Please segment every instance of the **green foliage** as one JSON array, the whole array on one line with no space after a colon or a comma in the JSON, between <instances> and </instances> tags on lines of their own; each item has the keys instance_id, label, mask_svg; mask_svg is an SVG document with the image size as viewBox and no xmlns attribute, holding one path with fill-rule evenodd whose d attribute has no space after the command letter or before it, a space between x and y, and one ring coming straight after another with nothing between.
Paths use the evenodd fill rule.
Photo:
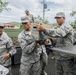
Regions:
<instances>
[{"instance_id":1,"label":"green foliage","mask_svg":"<svg viewBox=\"0 0 76 75\"><path fill-rule=\"evenodd\" d=\"M51 24L56 27L60 26L56 23Z\"/></svg>"},{"instance_id":2,"label":"green foliage","mask_svg":"<svg viewBox=\"0 0 76 75\"><path fill-rule=\"evenodd\" d=\"M20 27L21 25L21 23L17 22L11 22L11 24L14 24L18 26L16 27Z\"/></svg>"},{"instance_id":3,"label":"green foliage","mask_svg":"<svg viewBox=\"0 0 76 75\"><path fill-rule=\"evenodd\" d=\"M71 25L75 30L76 28L76 19L75 21L71 23Z\"/></svg>"},{"instance_id":4,"label":"green foliage","mask_svg":"<svg viewBox=\"0 0 76 75\"><path fill-rule=\"evenodd\" d=\"M43 21L42 17L38 16L39 17L35 17L35 19L39 19L39 20Z\"/></svg>"},{"instance_id":5,"label":"green foliage","mask_svg":"<svg viewBox=\"0 0 76 75\"><path fill-rule=\"evenodd\" d=\"M20 29L23 29L23 27L21 23L20 24Z\"/></svg>"},{"instance_id":6,"label":"green foliage","mask_svg":"<svg viewBox=\"0 0 76 75\"><path fill-rule=\"evenodd\" d=\"M72 10L73 11L69 14L72 16L75 16L76 15L76 11Z\"/></svg>"},{"instance_id":7,"label":"green foliage","mask_svg":"<svg viewBox=\"0 0 76 75\"><path fill-rule=\"evenodd\" d=\"M76 18L76 12L76 11L73 10L70 14L70 16L71 16ZM71 25L75 30L76 28L76 19L75 20L75 21L71 23Z\"/></svg>"},{"instance_id":8,"label":"green foliage","mask_svg":"<svg viewBox=\"0 0 76 75\"><path fill-rule=\"evenodd\" d=\"M49 21L47 19L42 23L46 24L49 24Z\"/></svg>"},{"instance_id":9,"label":"green foliage","mask_svg":"<svg viewBox=\"0 0 76 75\"><path fill-rule=\"evenodd\" d=\"M1 0L0 1L0 12L4 11L2 10L7 10L8 11L12 9L6 7L8 4L8 2L4 2Z\"/></svg>"},{"instance_id":10,"label":"green foliage","mask_svg":"<svg viewBox=\"0 0 76 75\"><path fill-rule=\"evenodd\" d=\"M45 24L49 24L49 21L47 19L43 21L42 17L40 16L34 18L41 21Z\"/></svg>"},{"instance_id":11,"label":"green foliage","mask_svg":"<svg viewBox=\"0 0 76 75\"><path fill-rule=\"evenodd\" d=\"M4 30L13 41L14 42L19 39L18 38L19 33L23 30L21 29L4 29ZM19 44L16 44L15 47L19 47Z\"/></svg>"}]
</instances>

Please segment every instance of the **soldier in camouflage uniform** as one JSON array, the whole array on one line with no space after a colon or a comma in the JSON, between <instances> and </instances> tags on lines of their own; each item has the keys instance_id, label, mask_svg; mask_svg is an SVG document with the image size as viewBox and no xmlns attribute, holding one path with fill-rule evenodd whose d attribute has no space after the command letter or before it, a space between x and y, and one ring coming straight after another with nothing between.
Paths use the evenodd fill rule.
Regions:
<instances>
[{"instance_id":1,"label":"soldier in camouflage uniform","mask_svg":"<svg viewBox=\"0 0 76 75\"><path fill-rule=\"evenodd\" d=\"M2 23L0 23L0 64L4 66L5 67L6 67L11 71L10 64L11 66L11 61L10 57L16 53L16 49L14 48L13 43L11 39L12 38L9 38L7 34L4 32L3 33L4 24ZM11 75L11 73L10 71L10 75Z\"/></svg>"},{"instance_id":2,"label":"soldier in camouflage uniform","mask_svg":"<svg viewBox=\"0 0 76 75\"><path fill-rule=\"evenodd\" d=\"M55 41L54 39L55 43L55 46L58 47L63 47L73 45L73 41L74 37L73 39L74 33L74 31L72 27L70 27L72 26L66 23L65 22L65 14L63 12L59 12L59 14L58 12L55 18L59 26L58 28L54 29L55 28L51 29L47 29L44 27L42 26L44 25L39 25L37 26L37 30L42 31L47 35L54 37L55 37ZM76 75L75 73L75 69L74 65L73 56L68 55L64 53L58 52L56 52L56 60L55 64L56 68L56 75Z\"/></svg>"},{"instance_id":3,"label":"soldier in camouflage uniform","mask_svg":"<svg viewBox=\"0 0 76 75\"><path fill-rule=\"evenodd\" d=\"M20 33L18 37L18 41L20 45L20 46L22 49L21 65L20 66L20 75L40 75L42 71L41 62L40 61L40 57L42 52L42 48L41 47L38 43L40 42L38 41L33 39L32 34L31 23L29 19L30 18L24 17L21 18L21 19L24 30Z\"/></svg>"},{"instance_id":4,"label":"soldier in camouflage uniform","mask_svg":"<svg viewBox=\"0 0 76 75\"><path fill-rule=\"evenodd\" d=\"M34 21L34 16L33 15L29 13L29 10L25 10L26 17L28 17L33 23Z\"/></svg>"}]
</instances>

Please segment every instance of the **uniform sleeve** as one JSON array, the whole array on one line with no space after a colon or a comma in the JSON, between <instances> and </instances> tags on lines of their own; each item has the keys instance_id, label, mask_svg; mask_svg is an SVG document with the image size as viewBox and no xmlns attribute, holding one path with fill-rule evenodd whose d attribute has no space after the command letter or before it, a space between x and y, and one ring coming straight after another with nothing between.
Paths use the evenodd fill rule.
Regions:
<instances>
[{"instance_id":1,"label":"uniform sleeve","mask_svg":"<svg viewBox=\"0 0 76 75\"><path fill-rule=\"evenodd\" d=\"M62 27L55 29L46 29L45 34L50 35L48 36L59 37L63 37L67 35L69 33L71 32L69 31L73 30L69 27L65 26L66 27Z\"/></svg>"},{"instance_id":2,"label":"uniform sleeve","mask_svg":"<svg viewBox=\"0 0 76 75\"><path fill-rule=\"evenodd\" d=\"M35 42L31 42L29 45L24 38L18 38L19 44L23 51L23 52L27 53L31 53L35 48L36 47L36 43Z\"/></svg>"},{"instance_id":3,"label":"uniform sleeve","mask_svg":"<svg viewBox=\"0 0 76 75\"><path fill-rule=\"evenodd\" d=\"M6 46L8 50L8 53L11 54L12 57L16 52L16 50L14 46L11 38L9 38L9 39Z\"/></svg>"}]
</instances>

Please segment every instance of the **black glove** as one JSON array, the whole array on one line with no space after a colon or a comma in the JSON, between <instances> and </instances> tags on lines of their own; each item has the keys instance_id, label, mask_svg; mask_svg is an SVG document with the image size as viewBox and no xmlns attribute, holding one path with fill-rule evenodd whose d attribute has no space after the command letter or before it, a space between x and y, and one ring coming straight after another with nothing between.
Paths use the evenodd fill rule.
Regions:
<instances>
[{"instance_id":1,"label":"black glove","mask_svg":"<svg viewBox=\"0 0 76 75\"><path fill-rule=\"evenodd\" d=\"M40 43L42 41L40 40L35 40L35 43Z\"/></svg>"}]
</instances>

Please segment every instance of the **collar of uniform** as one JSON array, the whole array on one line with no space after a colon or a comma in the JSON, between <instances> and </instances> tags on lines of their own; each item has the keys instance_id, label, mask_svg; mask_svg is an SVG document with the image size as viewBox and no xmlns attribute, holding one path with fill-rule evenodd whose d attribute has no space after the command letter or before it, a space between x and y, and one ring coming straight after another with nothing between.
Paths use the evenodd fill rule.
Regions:
<instances>
[{"instance_id":1,"label":"collar of uniform","mask_svg":"<svg viewBox=\"0 0 76 75\"><path fill-rule=\"evenodd\" d=\"M24 30L24 33L27 35L31 35L31 31L28 31Z\"/></svg>"},{"instance_id":2,"label":"collar of uniform","mask_svg":"<svg viewBox=\"0 0 76 75\"><path fill-rule=\"evenodd\" d=\"M0 41L2 41L2 37L0 35Z\"/></svg>"},{"instance_id":3,"label":"collar of uniform","mask_svg":"<svg viewBox=\"0 0 76 75\"><path fill-rule=\"evenodd\" d=\"M3 35L4 31L0 37L0 41L2 41L2 39Z\"/></svg>"}]
</instances>

